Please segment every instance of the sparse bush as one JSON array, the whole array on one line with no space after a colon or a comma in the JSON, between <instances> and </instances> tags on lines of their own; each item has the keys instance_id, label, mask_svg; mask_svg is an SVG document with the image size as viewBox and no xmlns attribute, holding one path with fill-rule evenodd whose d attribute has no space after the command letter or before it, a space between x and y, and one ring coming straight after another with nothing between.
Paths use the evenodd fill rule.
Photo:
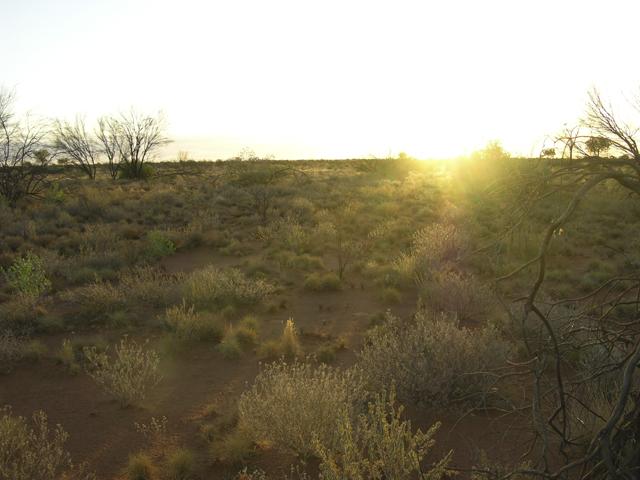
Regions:
<instances>
[{"instance_id":1,"label":"sparse bush","mask_svg":"<svg viewBox=\"0 0 640 480\"><path fill-rule=\"evenodd\" d=\"M132 340L124 339L116 346L114 359L110 359L107 352L100 352L94 347L88 347L83 350L88 364L88 374L109 393L116 397L123 406L137 403L145 399L147 389L157 384L161 378L158 371L159 363L159 358L156 352L152 350L146 350Z\"/></svg>"},{"instance_id":2,"label":"sparse bush","mask_svg":"<svg viewBox=\"0 0 640 480\"><path fill-rule=\"evenodd\" d=\"M17 259L6 271L1 269L5 277L7 284L14 290L20 294L31 297L38 297L51 288L51 282L47 277L42 259L30 251L25 256Z\"/></svg>"},{"instance_id":3,"label":"sparse bush","mask_svg":"<svg viewBox=\"0 0 640 480\"><path fill-rule=\"evenodd\" d=\"M74 478L86 480L95 479L93 475L87 472L83 465L75 466L72 462L70 454L64 449L69 436L59 424L53 429L49 428L47 416L44 412L40 411L33 414L31 425L24 417L13 415L9 407L0 408L0 480L57 480L61 478Z\"/></svg>"},{"instance_id":4,"label":"sparse bush","mask_svg":"<svg viewBox=\"0 0 640 480\"><path fill-rule=\"evenodd\" d=\"M305 278L304 285L305 289L313 291L339 291L341 288L341 281L338 275L332 272L323 274L311 273Z\"/></svg>"},{"instance_id":5,"label":"sparse bush","mask_svg":"<svg viewBox=\"0 0 640 480\"><path fill-rule=\"evenodd\" d=\"M155 471L156 469L150 456L143 453L137 453L129 457L129 459L126 470L128 480L153 480Z\"/></svg>"},{"instance_id":6,"label":"sparse bush","mask_svg":"<svg viewBox=\"0 0 640 480\"><path fill-rule=\"evenodd\" d=\"M164 469L167 480L189 480L193 478L195 467L195 457L192 451L185 448L177 448L167 454L167 456Z\"/></svg>"},{"instance_id":7,"label":"sparse bush","mask_svg":"<svg viewBox=\"0 0 640 480\"><path fill-rule=\"evenodd\" d=\"M422 281L433 271L437 271L446 264L455 262L459 260L467 247L467 240L454 225L435 223L414 233L412 245L408 253L401 254L394 264L402 279Z\"/></svg>"},{"instance_id":8,"label":"sparse bush","mask_svg":"<svg viewBox=\"0 0 640 480\"><path fill-rule=\"evenodd\" d=\"M64 339L62 343L61 347L57 355L58 361L64 365L69 371L71 373L75 374L79 372L81 367L76 356L76 353L73 347L73 345L69 339Z\"/></svg>"},{"instance_id":9,"label":"sparse bush","mask_svg":"<svg viewBox=\"0 0 640 480\"><path fill-rule=\"evenodd\" d=\"M186 280L184 286L184 295L186 300L198 306L222 306L230 304L237 305L252 305L260 302L275 291L275 287L270 283L262 279L249 279L240 271L236 269L228 269L222 270L211 266L192 273Z\"/></svg>"},{"instance_id":10,"label":"sparse bush","mask_svg":"<svg viewBox=\"0 0 640 480\"><path fill-rule=\"evenodd\" d=\"M320 469L322 480L342 480L346 478L363 479L387 479L402 480L417 479L439 480L445 475L452 451L427 472L423 471L421 464L424 458L435 442L433 438L440 425L438 422L425 433L418 429L416 433L412 432L410 421L402 420L403 407L396 404L394 394L377 394L369 404L367 412L358 415L355 420L341 412L342 416L339 420L336 445L332 448L325 447L317 438L314 442L317 454L321 460Z\"/></svg>"},{"instance_id":11,"label":"sparse bush","mask_svg":"<svg viewBox=\"0 0 640 480\"><path fill-rule=\"evenodd\" d=\"M168 308L165 313L165 321L170 330L175 334L178 339L188 341L211 341L218 342L222 338L224 333L223 326L219 319L211 314L205 314L195 311L194 306L188 307L184 301L180 305Z\"/></svg>"},{"instance_id":12,"label":"sparse bush","mask_svg":"<svg viewBox=\"0 0 640 480\"><path fill-rule=\"evenodd\" d=\"M313 454L313 441L316 437L320 443L328 448L333 449L339 440L337 433L339 419L353 416L364 396L359 374L356 370L341 371L324 365L315 365L297 362L289 365L283 362L277 362L267 366L256 378L253 387L242 395L239 404L240 425L253 434L257 440L269 440L282 448L289 449L301 455L306 456Z\"/></svg>"},{"instance_id":13,"label":"sparse bush","mask_svg":"<svg viewBox=\"0 0 640 480\"><path fill-rule=\"evenodd\" d=\"M227 333L216 349L224 358L229 360L234 359L240 358L242 354L242 349L237 339L232 330L228 330Z\"/></svg>"},{"instance_id":14,"label":"sparse bush","mask_svg":"<svg viewBox=\"0 0 640 480\"><path fill-rule=\"evenodd\" d=\"M382 325L373 328L370 332L365 346L359 355L361 367L367 374L368 383L374 390L379 391L394 383L400 400L426 406L441 406L456 402L472 402L479 403L487 401L486 395L492 384L493 376L489 373L491 369L502 365L507 352L507 346L493 327L486 327L472 331L459 326L457 319L448 315L419 312L413 322L404 322L388 314Z\"/></svg>"},{"instance_id":15,"label":"sparse bush","mask_svg":"<svg viewBox=\"0 0 640 480\"><path fill-rule=\"evenodd\" d=\"M243 462L251 456L254 452L254 443L250 434L244 428L237 428L220 439L213 441L211 445L211 455L215 460L231 464L235 464Z\"/></svg>"},{"instance_id":16,"label":"sparse bush","mask_svg":"<svg viewBox=\"0 0 640 480\"><path fill-rule=\"evenodd\" d=\"M286 358L291 359L300 356L302 352L297 332L293 319L289 318L286 323L283 332L280 342L281 355Z\"/></svg>"},{"instance_id":17,"label":"sparse bush","mask_svg":"<svg viewBox=\"0 0 640 480\"><path fill-rule=\"evenodd\" d=\"M422 285L422 298L431 309L455 315L462 321L473 320L482 320L491 310L495 306L496 302L493 292L472 274L463 274L453 271L444 270L431 273L431 278Z\"/></svg>"},{"instance_id":18,"label":"sparse bush","mask_svg":"<svg viewBox=\"0 0 640 480\"><path fill-rule=\"evenodd\" d=\"M152 260L156 260L170 255L174 253L176 249L175 245L163 232L156 230L150 232L146 235L145 246L145 255Z\"/></svg>"}]
</instances>

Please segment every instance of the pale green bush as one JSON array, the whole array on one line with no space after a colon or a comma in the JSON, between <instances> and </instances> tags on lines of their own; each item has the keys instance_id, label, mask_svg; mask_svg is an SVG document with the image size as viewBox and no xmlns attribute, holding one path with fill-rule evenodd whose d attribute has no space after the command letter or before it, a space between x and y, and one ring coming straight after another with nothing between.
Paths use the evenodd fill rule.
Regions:
<instances>
[{"instance_id":1,"label":"pale green bush","mask_svg":"<svg viewBox=\"0 0 640 480\"><path fill-rule=\"evenodd\" d=\"M282 448L291 450L303 456L314 454L313 442L314 438L328 448L334 448L339 440L337 427L343 416L352 417L363 400L364 394L359 374L356 370L341 371L322 364L318 365L296 362L292 364L277 362L267 366L256 378L253 387L242 395L238 405L240 425L255 436L256 440L267 440Z\"/></svg>"},{"instance_id":2,"label":"pale green bush","mask_svg":"<svg viewBox=\"0 0 640 480\"><path fill-rule=\"evenodd\" d=\"M13 264L6 270L0 269L4 275L7 283L11 288L20 294L32 297L38 297L51 288L51 282L47 277L42 259L30 251L26 255L15 260Z\"/></svg>"},{"instance_id":3,"label":"pale green bush","mask_svg":"<svg viewBox=\"0 0 640 480\"><path fill-rule=\"evenodd\" d=\"M32 425L23 417L13 415L9 407L0 408L0 480L58 480L62 478L71 478L79 480L86 480L95 479L95 476L89 473L84 465L75 466L72 462L70 454L64 449L69 436L59 424L53 429L49 428L47 416L41 411L34 413L32 419Z\"/></svg>"},{"instance_id":4,"label":"pale green bush","mask_svg":"<svg viewBox=\"0 0 640 480\"><path fill-rule=\"evenodd\" d=\"M61 295L61 299L77 304L85 314L94 315L109 313L128 305L137 306L141 304L159 307L174 303L178 298L178 284L183 278L179 275L170 275L150 266L140 267L120 273L117 282L113 283L105 281L96 281L84 286L65 292Z\"/></svg>"},{"instance_id":5,"label":"pale green bush","mask_svg":"<svg viewBox=\"0 0 640 480\"><path fill-rule=\"evenodd\" d=\"M392 384L396 386L398 397L402 402L410 402L425 406L441 406L456 402L486 402L486 393L493 384L494 378L489 371L503 365L508 348L496 329L489 327L473 330L460 327L456 318L447 315L421 311L410 323L388 315L382 325L375 327L369 332L366 344L359 355L360 365L367 378L368 385L378 392Z\"/></svg>"},{"instance_id":6,"label":"pale green bush","mask_svg":"<svg viewBox=\"0 0 640 480\"><path fill-rule=\"evenodd\" d=\"M156 260L165 257L174 253L176 249L175 245L168 237L165 233L157 230L153 230L146 235L145 244L145 255L152 260Z\"/></svg>"},{"instance_id":7,"label":"pale green bush","mask_svg":"<svg viewBox=\"0 0 640 480\"><path fill-rule=\"evenodd\" d=\"M413 479L440 480L445 474L452 452L436 463L434 467L424 472L421 465L424 458L435 443L434 436L440 425L436 423L425 433L419 429L413 434L410 421L402 420L403 407L396 404L394 394L383 393L374 396L365 413L359 414L355 420L343 414L338 425L338 440L335 448L327 448L316 438L314 443L320 462L320 480L342 480L346 478L356 480L381 479L408 480Z\"/></svg>"},{"instance_id":8,"label":"pale green bush","mask_svg":"<svg viewBox=\"0 0 640 480\"><path fill-rule=\"evenodd\" d=\"M275 287L270 283L262 279L249 279L238 269L218 269L211 266L194 272L186 278L184 285L184 296L187 301L197 306L251 305L259 303L266 297L275 292Z\"/></svg>"},{"instance_id":9,"label":"pale green bush","mask_svg":"<svg viewBox=\"0 0 640 480\"><path fill-rule=\"evenodd\" d=\"M154 351L145 349L134 341L124 338L115 348L114 357L110 358L107 352L101 352L95 347L85 347L83 351L87 364L87 371L90 376L109 393L118 399L122 406L139 403L145 398L147 389L154 386L160 381L161 377L158 371L159 367L159 355Z\"/></svg>"},{"instance_id":10,"label":"pale green bush","mask_svg":"<svg viewBox=\"0 0 640 480\"><path fill-rule=\"evenodd\" d=\"M401 254L395 263L396 269L405 280L423 281L433 271L438 270L446 264L458 261L467 248L467 240L454 225L435 223L414 233L411 247L408 253Z\"/></svg>"},{"instance_id":11,"label":"pale green bush","mask_svg":"<svg viewBox=\"0 0 640 480\"><path fill-rule=\"evenodd\" d=\"M223 325L219 319L211 314L205 314L200 312L196 312L193 306L188 307L184 300L182 304L168 308L165 312L165 323L177 338L181 340L190 341L196 340L201 341L211 340L212 341L219 341L223 337L224 331Z\"/></svg>"},{"instance_id":12,"label":"pale green bush","mask_svg":"<svg viewBox=\"0 0 640 480\"><path fill-rule=\"evenodd\" d=\"M421 296L430 309L456 315L461 321L472 320L483 320L496 305L497 300L493 292L475 276L471 274L463 274L449 269L432 272L429 280L425 281L421 286Z\"/></svg>"}]
</instances>

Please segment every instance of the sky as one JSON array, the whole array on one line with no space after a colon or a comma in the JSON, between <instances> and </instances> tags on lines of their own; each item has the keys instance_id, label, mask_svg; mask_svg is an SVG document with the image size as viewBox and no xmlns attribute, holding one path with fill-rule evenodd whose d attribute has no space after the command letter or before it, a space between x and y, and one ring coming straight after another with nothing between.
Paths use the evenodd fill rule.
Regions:
<instances>
[{"instance_id":1,"label":"sky","mask_svg":"<svg viewBox=\"0 0 640 480\"><path fill-rule=\"evenodd\" d=\"M615 103L635 94L640 84L637 31L640 3L636 0L505 0L341 1L227 0L0 0L0 86L15 90L18 110L50 118L72 119L80 113L90 121L104 114L112 114L132 108L152 114L162 111L173 143L163 154L167 159L186 149L192 158L230 158L245 148L278 158L328 158L385 157L403 151L420 158L452 157L468 153L497 138L512 154L537 155L545 136L557 132L565 123L574 124L583 114L588 90L594 86Z\"/></svg>"}]
</instances>

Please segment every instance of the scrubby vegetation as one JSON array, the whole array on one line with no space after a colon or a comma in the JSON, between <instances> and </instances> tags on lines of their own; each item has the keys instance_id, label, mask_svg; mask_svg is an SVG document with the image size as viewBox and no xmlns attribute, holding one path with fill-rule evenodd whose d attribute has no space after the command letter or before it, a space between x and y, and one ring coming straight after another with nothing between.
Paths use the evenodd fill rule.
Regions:
<instances>
[{"instance_id":1,"label":"scrubby vegetation","mask_svg":"<svg viewBox=\"0 0 640 480\"><path fill-rule=\"evenodd\" d=\"M445 479L457 472L461 478L568 478L574 461L604 478L614 478L608 460L624 479L637 459L637 323L639 206L629 158L605 159L586 155L569 165L564 160L511 158L496 143L458 162L422 162L407 157L370 160L289 162L261 159L248 152L226 162L150 163L148 158L121 159L118 150L77 153L70 165L43 165L32 172L40 180L38 192L8 191L0 206L0 398L24 415L43 408L73 432L70 442L61 428L51 431L41 413L30 422L4 409L0 429L0 478L88 478L70 462L66 447L106 478L156 479L261 478L367 479ZM119 133L127 119L103 118L100 145ZM82 132L82 125L59 124L59 141ZM43 460L53 473L39 473Z\"/></svg>"}]
</instances>

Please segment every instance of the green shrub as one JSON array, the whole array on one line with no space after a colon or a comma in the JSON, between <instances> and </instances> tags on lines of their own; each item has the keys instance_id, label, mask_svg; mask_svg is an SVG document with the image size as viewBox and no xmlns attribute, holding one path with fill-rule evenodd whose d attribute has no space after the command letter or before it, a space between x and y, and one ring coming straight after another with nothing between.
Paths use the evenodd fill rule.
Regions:
<instances>
[{"instance_id":1,"label":"green shrub","mask_svg":"<svg viewBox=\"0 0 640 480\"><path fill-rule=\"evenodd\" d=\"M70 373L77 374L80 370L80 364L78 363L78 359L76 355L76 351L74 350L73 345L69 339L64 339L60 348L58 352L57 357L58 361L68 369Z\"/></svg>"},{"instance_id":2,"label":"green shrub","mask_svg":"<svg viewBox=\"0 0 640 480\"><path fill-rule=\"evenodd\" d=\"M36 297L41 295L51 288L51 283L47 277L42 259L29 251L25 256L19 258L6 270L1 269L5 277L7 284L14 290L20 294L32 297Z\"/></svg>"},{"instance_id":3,"label":"green shrub","mask_svg":"<svg viewBox=\"0 0 640 480\"><path fill-rule=\"evenodd\" d=\"M143 453L137 453L129 457L129 459L126 470L128 480L153 480L155 469L153 462L150 456Z\"/></svg>"},{"instance_id":4,"label":"green shrub","mask_svg":"<svg viewBox=\"0 0 640 480\"><path fill-rule=\"evenodd\" d=\"M181 340L188 341L210 341L217 342L221 340L224 334L222 322L216 317L211 314L205 314L195 311L193 306L187 307L185 301L180 305L168 308L165 313L165 323L176 337Z\"/></svg>"},{"instance_id":5,"label":"green shrub","mask_svg":"<svg viewBox=\"0 0 640 480\"><path fill-rule=\"evenodd\" d=\"M345 416L352 417L364 396L358 372L354 370L342 371L323 365L315 365L295 362L289 365L283 362L277 362L267 366L256 378L252 388L241 396L238 408L240 425L253 435L256 440L268 440L280 447L291 450L305 457L314 453L313 443L315 438L329 448L333 448L339 439L337 435L338 421Z\"/></svg>"},{"instance_id":6,"label":"green shrub","mask_svg":"<svg viewBox=\"0 0 640 480\"><path fill-rule=\"evenodd\" d=\"M305 278L304 285L305 289L313 291L339 291L342 286L341 281L338 275L332 272L323 274L311 273Z\"/></svg>"},{"instance_id":7,"label":"green shrub","mask_svg":"<svg viewBox=\"0 0 640 480\"><path fill-rule=\"evenodd\" d=\"M156 230L147 233L145 241L145 254L149 259L156 260L170 255L174 253L176 249L175 244L163 232Z\"/></svg>"},{"instance_id":8,"label":"green shrub","mask_svg":"<svg viewBox=\"0 0 640 480\"><path fill-rule=\"evenodd\" d=\"M241 428L236 428L225 436L212 442L210 447L211 455L214 460L231 464L237 464L246 461L254 452L254 443L250 434L245 430Z\"/></svg>"},{"instance_id":9,"label":"green shrub","mask_svg":"<svg viewBox=\"0 0 640 480\"><path fill-rule=\"evenodd\" d=\"M249 279L240 271L236 269L218 269L211 266L192 273L186 280L184 286L184 296L186 300L195 305L205 307L211 306L240 305L251 305L259 303L266 297L275 292L275 286L262 279Z\"/></svg>"},{"instance_id":10,"label":"green shrub","mask_svg":"<svg viewBox=\"0 0 640 480\"><path fill-rule=\"evenodd\" d=\"M164 470L167 480L188 480L194 478L195 462L195 457L192 451L185 448L177 448L167 454L167 456Z\"/></svg>"},{"instance_id":11,"label":"green shrub","mask_svg":"<svg viewBox=\"0 0 640 480\"><path fill-rule=\"evenodd\" d=\"M242 354L242 349L233 331L229 330L224 338L216 348L218 352L220 352L223 357L230 360L239 358Z\"/></svg>"},{"instance_id":12,"label":"green shrub","mask_svg":"<svg viewBox=\"0 0 640 480\"><path fill-rule=\"evenodd\" d=\"M118 399L122 406L138 403L145 398L147 389L155 385L160 381L161 377L158 371L159 363L159 358L156 352L152 350L146 350L132 340L125 338L116 346L113 359L109 358L108 352L99 352L96 347L85 347L84 354L88 365L87 370L90 376L108 392Z\"/></svg>"}]
</instances>

